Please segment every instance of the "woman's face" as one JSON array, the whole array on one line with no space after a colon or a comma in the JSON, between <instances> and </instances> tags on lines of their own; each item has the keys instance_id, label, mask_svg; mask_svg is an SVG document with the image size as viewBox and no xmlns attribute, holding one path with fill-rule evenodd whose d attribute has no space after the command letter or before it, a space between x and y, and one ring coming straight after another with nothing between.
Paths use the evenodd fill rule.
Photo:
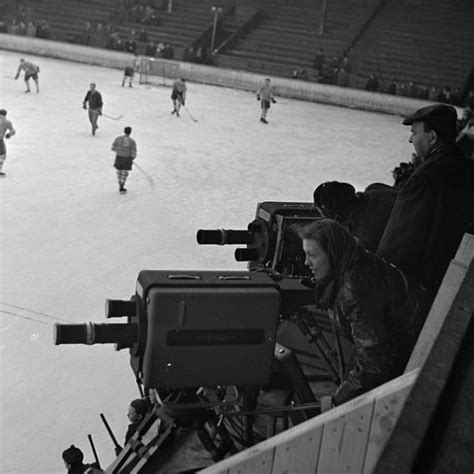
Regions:
<instances>
[{"instance_id":1,"label":"woman's face","mask_svg":"<svg viewBox=\"0 0 474 474\"><path fill-rule=\"evenodd\" d=\"M325 279L329 274L331 269L329 259L327 255L316 240L308 239L303 239L303 249L306 255L305 265L307 265L311 270L314 276L317 281L321 281Z\"/></svg>"}]
</instances>

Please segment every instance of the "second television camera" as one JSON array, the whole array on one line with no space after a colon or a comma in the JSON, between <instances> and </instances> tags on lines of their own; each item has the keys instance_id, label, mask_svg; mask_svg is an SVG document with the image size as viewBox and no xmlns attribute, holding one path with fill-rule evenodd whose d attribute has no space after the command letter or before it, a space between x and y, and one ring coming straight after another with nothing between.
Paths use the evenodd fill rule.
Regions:
<instances>
[{"instance_id":1,"label":"second television camera","mask_svg":"<svg viewBox=\"0 0 474 474\"><path fill-rule=\"evenodd\" d=\"M252 271L264 268L273 270L280 273L287 278L301 278L311 276L310 271L304 264L305 257L300 240L292 229L292 225L308 223L322 216L312 203L296 202L274 202L266 201L258 204L255 219L248 224L247 230L228 230L224 229L208 230L201 229L197 231L197 240L199 244L204 245L212 244L217 245L246 245L246 248L237 248L235 252L235 259L240 262L248 261L248 269Z\"/></svg>"}]
</instances>

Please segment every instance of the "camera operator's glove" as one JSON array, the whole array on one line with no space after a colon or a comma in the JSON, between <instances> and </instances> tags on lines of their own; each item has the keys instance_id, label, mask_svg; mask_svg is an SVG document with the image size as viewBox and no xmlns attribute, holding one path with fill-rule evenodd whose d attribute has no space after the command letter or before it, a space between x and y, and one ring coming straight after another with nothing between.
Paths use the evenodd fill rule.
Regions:
<instances>
[{"instance_id":1,"label":"camera operator's glove","mask_svg":"<svg viewBox=\"0 0 474 474\"><path fill-rule=\"evenodd\" d=\"M271 98L272 103L277 103L277 101L273 98Z\"/></svg>"},{"instance_id":2,"label":"camera operator's glove","mask_svg":"<svg viewBox=\"0 0 474 474\"><path fill-rule=\"evenodd\" d=\"M103 115L102 114L102 110L99 110L98 113L99 116Z\"/></svg>"},{"instance_id":3,"label":"camera operator's glove","mask_svg":"<svg viewBox=\"0 0 474 474\"><path fill-rule=\"evenodd\" d=\"M182 106L185 106L185 100L183 99L180 100Z\"/></svg>"},{"instance_id":4,"label":"camera operator's glove","mask_svg":"<svg viewBox=\"0 0 474 474\"><path fill-rule=\"evenodd\" d=\"M257 100L260 101L260 95L257 95Z\"/></svg>"},{"instance_id":5,"label":"camera operator's glove","mask_svg":"<svg viewBox=\"0 0 474 474\"><path fill-rule=\"evenodd\" d=\"M11 135L10 133L6 133L5 138L8 139L12 136Z\"/></svg>"}]
</instances>

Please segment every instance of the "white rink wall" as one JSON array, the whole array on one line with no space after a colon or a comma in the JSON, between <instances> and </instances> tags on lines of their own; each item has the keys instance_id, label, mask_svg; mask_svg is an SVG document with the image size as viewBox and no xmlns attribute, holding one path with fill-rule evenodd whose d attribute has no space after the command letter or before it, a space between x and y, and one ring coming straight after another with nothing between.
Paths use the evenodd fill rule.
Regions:
<instances>
[{"instance_id":1,"label":"white rink wall","mask_svg":"<svg viewBox=\"0 0 474 474\"><path fill-rule=\"evenodd\" d=\"M373 93L362 90L295 80L278 77L272 77L272 82L277 94L281 96L366 110L396 114L406 114L431 102L379 93ZM4 34L0 34L0 44L4 49L79 62L121 69L130 64L133 58L132 54L105 49L41 39ZM173 61L179 66L180 76L191 81L253 91L257 90L261 86L263 75L248 72L214 67L185 62ZM153 59L159 63L159 58Z\"/></svg>"}]
</instances>

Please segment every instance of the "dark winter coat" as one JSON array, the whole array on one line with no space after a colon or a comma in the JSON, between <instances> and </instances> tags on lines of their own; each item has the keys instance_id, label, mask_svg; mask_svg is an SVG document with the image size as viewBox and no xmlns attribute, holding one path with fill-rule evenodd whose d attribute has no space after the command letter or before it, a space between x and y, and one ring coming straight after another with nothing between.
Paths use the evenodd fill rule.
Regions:
<instances>
[{"instance_id":1,"label":"dark winter coat","mask_svg":"<svg viewBox=\"0 0 474 474\"><path fill-rule=\"evenodd\" d=\"M442 144L431 151L422 164L415 170L399 193L376 254L395 265L426 288L433 299L441 283L450 261L454 256L465 232L474 233L474 162L464 157L458 147L453 144Z\"/></svg>"},{"instance_id":2,"label":"dark winter coat","mask_svg":"<svg viewBox=\"0 0 474 474\"><path fill-rule=\"evenodd\" d=\"M83 102L84 104L89 103L89 108L95 110L101 110L103 106L103 103L101 94L96 90L93 93L90 89L86 94L86 95Z\"/></svg>"},{"instance_id":3,"label":"dark winter coat","mask_svg":"<svg viewBox=\"0 0 474 474\"><path fill-rule=\"evenodd\" d=\"M357 396L402 374L425 319L427 310L424 300L424 292L419 285L409 283L403 274L396 268L360 246L344 228L333 221L326 220L325 226L329 247L327 251L332 270L327 282L320 283L315 289L315 302L317 307L327 310L338 331L352 340L355 348L354 365L337 389L333 399L334 404L339 405Z\"/></svg>"},{"instance_id":4,"label":"dark winter coat","mask_svg":"<svg viewBox=\"0 0 474 474\"><path fill-rule=\"evenodd\" d=\"M140 421L133 422L128 425L127 431L125 435L125 445L128 441L133 435L137 429L140 425L142 420L138 420Z\"/></svg>"},{"instance_id":5,"label":"dark winter coat","mask_svg":"<svg viewBox=\"0 0 474 474\"><path fill-rule=\"evenodd\" d=\"M341 223L347 227L353 235L357 237L361 246L366 249L375 252L381 239L390 216L399 191L395 188L381 183L374 183L367 187L363 193L357 193L355 203L346 218Z\"/></svg>"}]
</instances>

